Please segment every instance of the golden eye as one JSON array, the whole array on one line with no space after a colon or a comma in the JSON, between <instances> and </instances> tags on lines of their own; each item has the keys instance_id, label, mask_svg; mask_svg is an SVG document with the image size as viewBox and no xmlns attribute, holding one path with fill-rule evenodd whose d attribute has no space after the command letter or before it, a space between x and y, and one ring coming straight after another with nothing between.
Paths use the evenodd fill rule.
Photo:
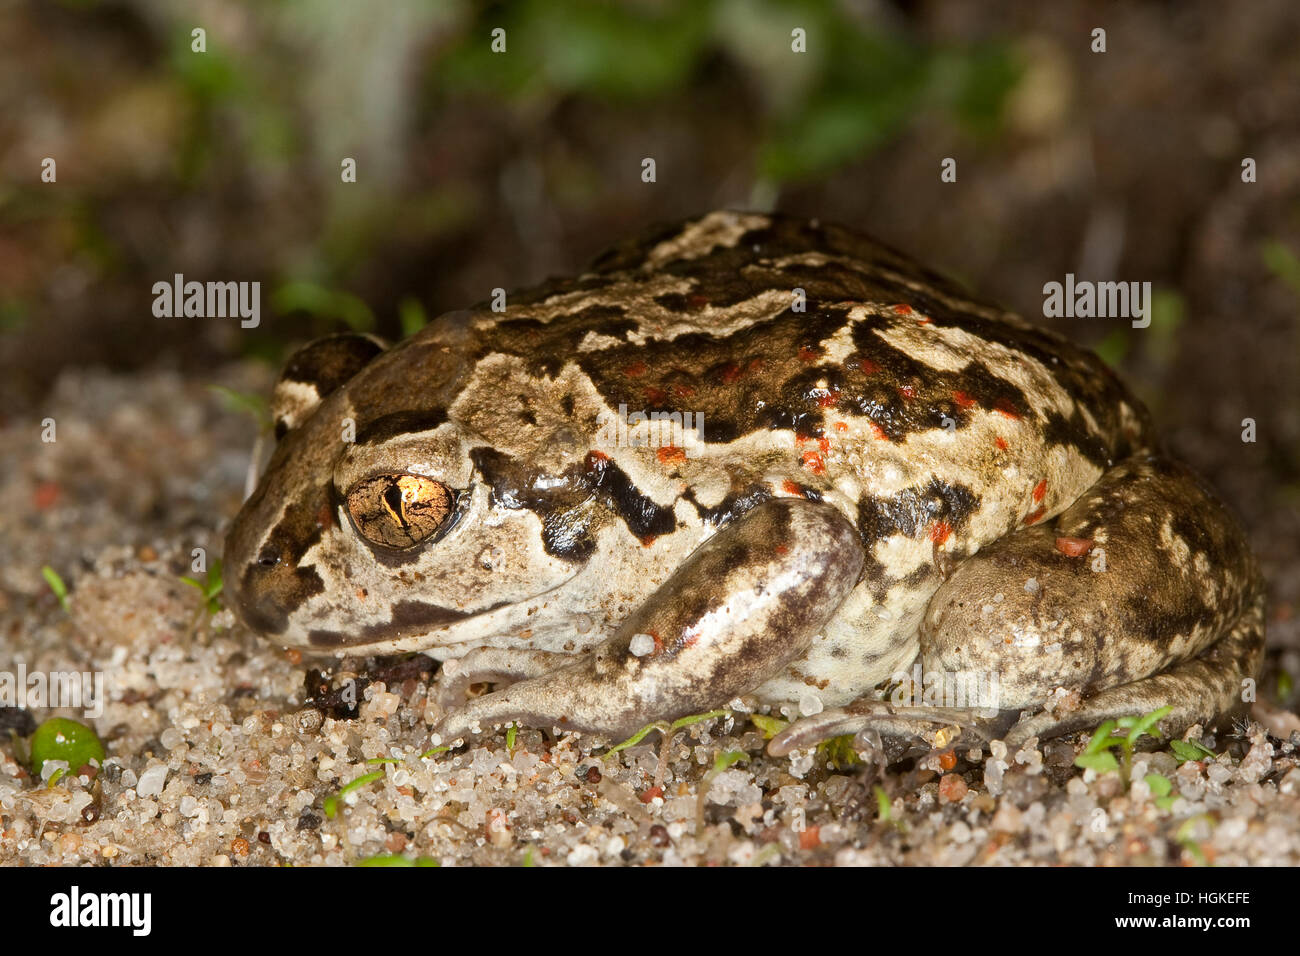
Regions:
<instances>
[{"instance_id":1,"label":"golden eye","mask_svg":"<svg viewBox=\"0 0 1300 956\"><path fill-rule=\"evenodd\" d=\"M455 495L446 485L426 477L407 474L389 474L361 480L346 493L348 508L357 530L372 543L397 550L406 549L427 541L447 525L454 509Z\"/></svg>"}]
</instances>

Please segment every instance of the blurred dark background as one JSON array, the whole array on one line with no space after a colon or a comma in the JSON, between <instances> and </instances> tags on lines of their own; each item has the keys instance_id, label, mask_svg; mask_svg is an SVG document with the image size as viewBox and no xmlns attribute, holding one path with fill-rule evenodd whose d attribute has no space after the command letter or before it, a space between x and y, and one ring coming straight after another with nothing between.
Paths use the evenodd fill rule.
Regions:
<instances>
[{"instance_id":1,"label":"blurred dark background","mask_svg":"<svg viewBox=\"0 0 1300 956\"><path fill-rule=\"evenodd\" d=\"M743 0L528 1L504 5L396 0L373 4L319 0L7 0L0 15L0 419L34 415L64 370L98 366L126 376L163 366L200 379L230 361L277 363L294 343L349 325L396 337L438 314L582 265L604 246L652 223L722 207L775 208L857 225L1038 321L1044 283L1064 276L1153 282L1157 293L1153 325L1142 331L1113 320L1059 320L1057 329L1100 350L1150 404L1173 449L1206 473L1247 520L1271 578L1275 639L1292 631L1300 534L1300 322L1300 5L1291 0L1017 4ZM152 285L180 271L187 279L262 282L262 327L242 331L237 320L154 318ZM42 158L57 159L57 184L40 182ZM957 183L939 181L944 157L958 160ZM791 53L792 28L806 29L808 53ZM358 182L340 182L342 158L356 159ZM640 182L642 158L656 159L657 183ZM507 53L489 50L492 28L506 29ZM1242 158L1257 161L1258 182L1241 182ZM1257 420L1258 443L1240 441L1245 417ZM193 28L206 30L206 53L191 52ZM1106 53L1091 52L1095 27L1106 29Z\"/></svg>"}]
</instances>

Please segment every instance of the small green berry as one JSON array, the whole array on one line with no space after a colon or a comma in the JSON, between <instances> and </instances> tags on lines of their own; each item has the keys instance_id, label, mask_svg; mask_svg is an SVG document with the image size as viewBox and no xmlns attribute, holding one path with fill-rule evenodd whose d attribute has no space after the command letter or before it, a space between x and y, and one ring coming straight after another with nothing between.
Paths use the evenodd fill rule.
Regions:
<instances>
[{"instance_id":1,"label":"small green berry","mask_svg":"<svg viewBox=\"0 0 1300 956\"><path fill-rule=\"evenodd\" d=\"M74 773L93 760L101 764L106 756L103 746L94 730L76 721L67 718L55 717L47 720L40 725L33 734L30 741L31 763L34 774L39 777L45 762L49 760L66 760L70 772Z\"/></svg>"}]
</instances>

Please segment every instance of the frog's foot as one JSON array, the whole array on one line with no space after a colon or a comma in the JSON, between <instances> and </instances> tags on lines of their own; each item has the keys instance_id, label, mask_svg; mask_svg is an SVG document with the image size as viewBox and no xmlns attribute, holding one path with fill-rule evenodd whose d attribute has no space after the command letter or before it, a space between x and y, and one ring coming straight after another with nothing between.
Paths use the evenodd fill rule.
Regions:
<instances>
[{"instance_id":1,"label":"frog's foot","mask_svg":"<svg viewBox=\"0 0 1300 956\"><path fill-rule=\"evenodd\" d=\"M851 734L865 742L872 733L879 736L887 762L899 759L910 752L953 747L981 747L1001 736L1019 715L1018 711L978 711L967 708L903 707L887 701L861 698L842 708L830 708L814 716L801 718L774 737L767 748L769 754L778 757L787 755L795 750L805 750L827 739Z\"/></svg>"},{"instance_id":2,"label":"frog's foot","mask_svg":"<svg viewBox=\"0 0 1300 956\"><path fill-rule=\"evenodd\" d=\"M446 711L464 703L471 686L482 684L511 684L524 680L539 677L573 662L573 655L529 649L478 648L471 651L461 658L444 661L437 677L435 700Z\"/></svg>"},{"instance_id":3,"label":"frog's foot","mask_svg":"<svg viewBox=\"0 0 1300 956\"><path fill-rule=\"evenodd\" d=\"M1241 710L1252 696L1245 693L1258 672L1264 649L1264 603L1262 595L1231 629L1228 634L1197 657L1182 662L1162 672L1100 692L1066 715L1043 712L1023 718L1007 734L1004 741L1013 753L1031 737L1047 738L1084 730L1092 730L1105 721L1131 715L1143 715L1169 705L1172 709L1157 725L1165 737L1176 737L1193 724L1209 725L1222 716Z\"/></svg>"},{"instance_id":4,"label":"frog's foot","mask_svg":"<svg viewBox=\"0 0 1300 956\"><path fill-rule=\"evenodd\" d=\"M830 619L857 581L864 560L859 537L853 525L834 507L794 497L766 501L721 529L697 549L608 640L573 663L475 699L446 716L433 731L445 743L511 720L534 726L626 736L650 722L711 710L757 687L807 651L817 631Z\"/></svg>"}]
</instances>

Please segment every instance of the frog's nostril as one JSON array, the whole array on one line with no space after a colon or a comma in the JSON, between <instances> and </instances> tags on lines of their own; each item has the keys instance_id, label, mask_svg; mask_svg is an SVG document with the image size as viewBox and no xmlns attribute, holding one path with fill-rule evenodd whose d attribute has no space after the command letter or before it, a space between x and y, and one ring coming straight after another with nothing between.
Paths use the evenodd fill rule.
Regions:
<instances>
[{"instance_id":1,"label":"frog's nostril","mask_svg":"<svg viewBox=\"0 0 1300 956\"><path fill-rule=\"evenodd\" d=\"M281 560L279 554L269 549L265 549L259 554L256 560L259 566L265 568L272 568L277 566Z\"/></svg>"}]
</instances>

